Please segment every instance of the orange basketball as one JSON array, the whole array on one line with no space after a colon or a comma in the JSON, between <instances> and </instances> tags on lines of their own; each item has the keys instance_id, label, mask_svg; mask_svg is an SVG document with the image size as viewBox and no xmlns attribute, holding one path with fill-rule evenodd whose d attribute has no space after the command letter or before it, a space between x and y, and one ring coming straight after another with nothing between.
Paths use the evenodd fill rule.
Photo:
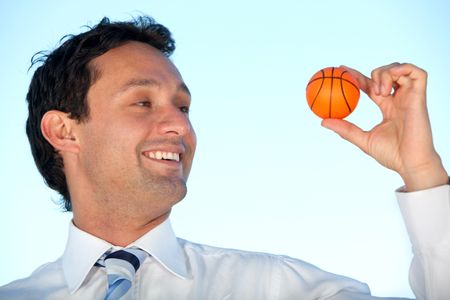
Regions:
<instances>
[{"instance_id":1,"label":"orange basketball","mask_svg":"<svg viewBox=\"0 0 450 300\"><path fill-rule=\"evenodd\" d=\"M319 71L312 76L306 88L306 96L309 107L316 115L324 119L327 118L337 118L342 119L349 115L356 107L360 96L359 86L357 82L348 71L342 68L328 67Z\"/></svg>"}]
</instances>

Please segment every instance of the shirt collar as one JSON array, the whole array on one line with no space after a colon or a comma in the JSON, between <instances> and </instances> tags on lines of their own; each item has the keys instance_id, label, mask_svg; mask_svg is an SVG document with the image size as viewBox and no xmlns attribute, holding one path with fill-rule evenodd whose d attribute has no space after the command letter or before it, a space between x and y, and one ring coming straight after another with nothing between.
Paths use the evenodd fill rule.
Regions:
<instances>
[{"instance_id":1,"label":"shirt collar","mask_svg":"<svg viewBox=\"0 0 450 300\"><path fill-rule=\"evenodd\" d=\"M101 255L111 248L118 248L107 242L79 229L70 221L69 230L69 236L65 251L62 257L62 265L63 271L70 293L74 293L82 284L92 267ZM146 251L152 256L165 268L173 274L184 279L188 278L187 269L183 252L174 234L169 218L159 225L128 246L136 246Z\"/></svg>"}]
</instances>

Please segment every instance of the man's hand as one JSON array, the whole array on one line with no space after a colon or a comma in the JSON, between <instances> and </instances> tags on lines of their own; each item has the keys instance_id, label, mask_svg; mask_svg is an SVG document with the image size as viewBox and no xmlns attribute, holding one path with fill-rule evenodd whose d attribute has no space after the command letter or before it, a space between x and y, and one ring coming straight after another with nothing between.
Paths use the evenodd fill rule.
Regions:
<instances>
[{"instance_id":1,"label":"man's hand","mask_svg":"<svg viewBox=\"0 0 450 300\"><path fill-rule=\"evenodd\" d=\"M345 67L357 80L361 88L376 104L381 110L383 117L383 121L369 131L365 132L355 125L344 120L332 119L324 119L321 125L336 132L343 138L358 146L361 150L371 156L384 166L397 172L402 178L405 183L407 191L415 191L441 185L448 183L448 176L433 145L431 128L426 105L426 94L427 72L413 65L396 63L378 68L372 71L371 78L367 77L355 70Z\"/></svg>"}]
</instances>

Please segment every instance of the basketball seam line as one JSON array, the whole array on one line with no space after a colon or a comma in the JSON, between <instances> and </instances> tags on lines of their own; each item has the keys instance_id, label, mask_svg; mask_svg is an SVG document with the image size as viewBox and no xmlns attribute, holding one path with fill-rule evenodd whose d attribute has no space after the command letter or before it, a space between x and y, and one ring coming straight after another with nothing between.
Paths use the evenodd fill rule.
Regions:
<instances>
[{"instance_id":1,"label":"basketball seam line","mask_svg":"<svg viewBox=\"0 0 450 300\"><path fill-rule=\"evenodd\" d=\"M341 91L346 104L349 110L349 113L353 112L352 111L352 109L351 109L346 97L345 92L343 87L342 78L343 74L344 74L348 71L344 71L341 75L341 82L340 80Z\"/></svg>"},{"instance_id":2,"label":"basketball seam line","mask_svg":"<svg viewBox=\"0 0 450 300\"><path fill-rule=\"evenodd\" d=\"M329 102L329 118L331 118L332 100L333 88L333 84L334 76L333 76L335 68L333 67L332 66L331 79L330 95Z\"/></svg>"},{"instance_id":3,"label":"basketball seam line","mask_svg":"<svg viewBox=\"0 0 450 300\"><path fill-rule=\"evenodd\" d=\"M310 108L313 109L313 107L315 103L318 96L319 95L323 85L325 77L324 79L324 72L325 71L321 70L322 76L323 79L319 88L315 97L314 98Z\"/></svg>"},{"instance_id":4,"label":"basketball seam line","mask_svg":"<svg viewBox=\"0 0 450 300\"><path fill-rule=\"evenodd\" d=\"M329 79L333 78L340 79L349 83L355 87L355 88L359 90L359 87L357 86L352 82L347 79L339 77L335 77L325 76L327 77L322 76L324 77L319 77L312 80L307 84L307 87L312 83L320 79Z\"/></svg>"}]
</instances>

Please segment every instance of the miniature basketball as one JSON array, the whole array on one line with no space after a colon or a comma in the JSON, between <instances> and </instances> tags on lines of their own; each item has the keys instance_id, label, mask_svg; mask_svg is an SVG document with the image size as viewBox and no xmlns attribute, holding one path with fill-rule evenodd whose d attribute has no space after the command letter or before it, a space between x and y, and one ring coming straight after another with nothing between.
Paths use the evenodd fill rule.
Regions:
<instances>
[{"instance_id":1,"label":"miniature basketball","mask_svg":"<svg viewBox=\"0 0 450 300\"><path fill-rule=\"evenodd\" d=\"M355 108L359 100L360 94L359 86L357 82L348 71L343 68L333 67L328 67L316 72L311 78L306 88L306 96L309 107L315 114L321 118L336 118L341 119L347 117Z\"/></svg>"}]
</instances>

